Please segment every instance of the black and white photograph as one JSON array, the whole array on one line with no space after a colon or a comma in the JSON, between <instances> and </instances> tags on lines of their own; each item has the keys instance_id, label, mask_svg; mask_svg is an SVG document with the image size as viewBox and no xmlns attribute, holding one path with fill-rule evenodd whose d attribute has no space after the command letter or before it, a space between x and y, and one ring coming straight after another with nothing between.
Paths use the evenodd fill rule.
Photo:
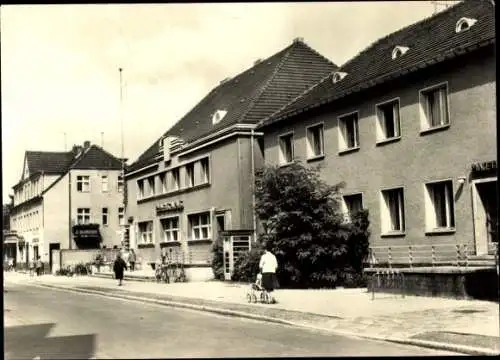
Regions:
<instances>
[{"instance_id":1,"label":"black and white photograph","mask_svg":"<svg viewBox=\"0 0 500 360\"><path fill-rule=\"evenodd\" d=\"M3 5L0 9L4 358L10 360L91 359L438 356L500 356L500 337L495 0L441 1L387 1L50 4Z\"/></svg>"}]
</instances>

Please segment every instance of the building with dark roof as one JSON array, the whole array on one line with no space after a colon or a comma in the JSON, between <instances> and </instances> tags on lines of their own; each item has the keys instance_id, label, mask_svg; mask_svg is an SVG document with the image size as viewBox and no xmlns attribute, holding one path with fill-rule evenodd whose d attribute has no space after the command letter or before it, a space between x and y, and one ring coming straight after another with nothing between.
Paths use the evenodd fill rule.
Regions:
<instances>
[{"instance_id":1,"label":"building with dark roof","mask_svg":"<svg viewBox=\"0 0 500 360\"><path fill-rule=\"evenodd\" d=\"M17 263L27 264L40 256L43 261L52 265L52 250L65 249L94 249L104 246L109 247L120 246L122 239L120 235L125 221L124 208L124 187L122 161L98 146L86 141L83 146L75 145L71 151L61 152L26 151L21 180L13 187L14 193L10 219L11 231L16 234L18 247Z\"/></svg>"},{"instance_id":2,"label":"building with dark roof","mask_svg":"<svg viewBox=\"0 0 500 360\"><path fill-rule=\"evenodd\" d=\"M491 1L464 1L435 15L388 35L377 41L304 93L261 121L256 131L263 132L266 163L283 165L300 159L309 164L322 164L322 177L332 184L344 181L343 207L347 216L361 207L370 211L372 264L373 268L398 266L407 269L424 266L434 269L438 266L493 265L498 241L496 235L497 204L496 147L496 103L495 8Z\"/></svg>"},{"instance_id":3,"label":"building with dark roof","mask_svg":"<svg viewBox=\"0 0 500 360\"><path fill-rule=\"evenodd\" d=\"M248 249L256 226L253 211L252 189L254 169L262 164L261 141L262 134L254 131L255 124L270 115L336 69L337 66L306 45L302 40L296 39L292 44L269 58L258 61L250 68L235 77L224 80L204 97L200 102L147 149L127 170L126 177L128 195L127 214L131 227L130 235L131 247L138 247L139 255L145 262L155 261L162 254L176 254L184 259L187 266L188 278L207 278L213 276L210 267L212 242L226 231L227 244L233 244L234 249Z\"/></svg>"}]
</instances>

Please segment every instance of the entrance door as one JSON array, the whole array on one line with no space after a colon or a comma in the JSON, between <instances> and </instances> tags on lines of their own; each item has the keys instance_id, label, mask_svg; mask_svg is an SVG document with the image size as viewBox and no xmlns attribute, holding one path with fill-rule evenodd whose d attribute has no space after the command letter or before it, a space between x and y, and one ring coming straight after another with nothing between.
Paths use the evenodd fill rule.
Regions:
<instances>
[{"instance_id":1,"label":"entrance door","mask_svg":"<svg viewBox=\"0 0 500 360\"><path fill-rule=\"evenodd\" d=\"M232 236L224 236L223 239L223 259L224 275L224 279L227 280L231 280L231 276L233 268L232 244L231 237Z\"/></svg>"},{"instance_id":2,"label":"entrance door","mask_svg":"<svg viewBox=\"0 0 500 360\"><path fill-rule=\"evenodd\" d=\"M53 262L53 251L51 250L60 250L60 244L58 243L50 243L49 246L49 268L52 273L53 266L52 268Z\"/></svg>"},{"instance_id":3,"label":"entrance door","mask_svg":"<svg viewBox=\"0 0 500 360\"><path fill-rule=\"evenodd\" d=\"M492 254L498 242L497 225L497 180L491 181L483 181L475 183L475 193L474 200L475 204L474 208L475 228L476 252L477 255L481 255Z\"/></svg>"}]
</instances>

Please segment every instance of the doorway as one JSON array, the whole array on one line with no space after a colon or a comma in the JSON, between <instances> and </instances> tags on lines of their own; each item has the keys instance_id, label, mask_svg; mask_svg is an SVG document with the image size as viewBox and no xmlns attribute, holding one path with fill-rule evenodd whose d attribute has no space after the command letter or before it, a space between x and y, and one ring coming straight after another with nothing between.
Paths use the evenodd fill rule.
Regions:
<instances>
[{"instance_id":1,"label":"doorway","mask_svg":"<svg viewBox=\"0 0 500 360\"><path fill-rule=\"evenodd\" d=\"M52 266L53 264L53 250L60 250L60 244L58 243L50 243L49 246L49 268L51 272L53 268Z\"/></svg>"},{"instance_id":2,"label":"doorway","mask_svg":"<svg viewBox=\"0 0 500 360\"><path fill-rule=\"evenodd\" d=\"M473 192L474 229L476 246L476 255L482 255L493 254L498 242L497 223L497 183L496 179L492 180L485 179L474 182Z\"/></svg>"}]
</instances>

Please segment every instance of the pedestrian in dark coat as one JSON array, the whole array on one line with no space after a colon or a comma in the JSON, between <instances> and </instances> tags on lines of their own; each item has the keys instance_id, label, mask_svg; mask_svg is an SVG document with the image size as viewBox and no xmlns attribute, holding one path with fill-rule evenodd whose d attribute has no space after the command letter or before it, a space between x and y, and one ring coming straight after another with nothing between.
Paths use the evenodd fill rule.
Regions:
<instances>
[{"instance_id":1,"label":"pedestrian in dark coat","mask_svg":"<svg viewBox=\"0 0 500 360\"><path fill-rule=\"evenodd\" d=\"M130 270L133 271L135 270L135 267L136 257L135 253L133 249L130 249L129 258L128 258L130 266Z\"/></svg>"},{"instance_id":2,"label":"pedestrian in dark coat","mask_svg":"<svg viewBox=\"0 0 500 360\"><path fill-rule=\"evenodd\" d=\"M114 263L113 269L115 274L115 279L119 280L119 281L118 285L121 286L122 284L123 279L124 275L124 271L127 267L126 263L125 262L122 258L120 254L117 254L116 259Z\"/></svg>"}]
</instances>

